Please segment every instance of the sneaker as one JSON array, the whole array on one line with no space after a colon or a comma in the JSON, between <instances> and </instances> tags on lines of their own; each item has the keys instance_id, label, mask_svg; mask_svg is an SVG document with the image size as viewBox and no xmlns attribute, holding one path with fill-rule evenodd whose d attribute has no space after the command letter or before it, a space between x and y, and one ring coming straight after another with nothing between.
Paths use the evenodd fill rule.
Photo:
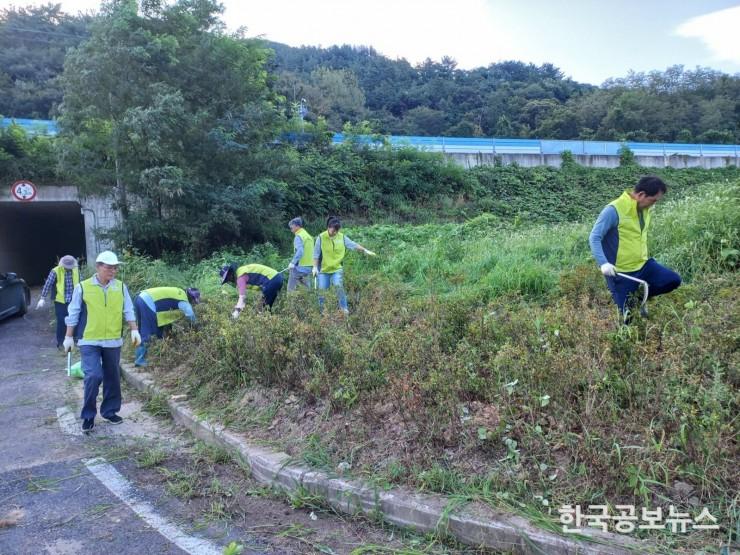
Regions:
<instances>
[{"instance_id":1,"label":"sneaker","mask_svg":"<svg viewBox=\"0 0 740 555\"><path fill-rule=\"evenodd\" d=\"M115 414L113 415L108 417L104 417L108 422L114 425L117 425L122 423L123 422L123 418Z\"/></svg>"},{"instance_id":2,"label":"sneaker","mask_svg":"<svg viewBox=\"0 0 740 555\"><path fill-rule=\"evenodd\" d=\"M93 430L94 426L94 419L84 419L82 423L81 430L82 428L83 433L89 433Z\"/></svg>"}]
</instances>

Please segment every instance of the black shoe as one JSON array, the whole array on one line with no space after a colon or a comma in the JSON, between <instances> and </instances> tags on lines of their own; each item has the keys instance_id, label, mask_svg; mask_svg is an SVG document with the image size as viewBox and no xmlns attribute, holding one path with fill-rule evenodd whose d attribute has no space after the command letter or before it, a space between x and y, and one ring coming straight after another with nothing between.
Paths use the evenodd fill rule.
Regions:
<instances>
[{"instance_id":1,"label":"black shoe","mask_svg":"<svg viewBox=\"0 0 740 555\"><path fill-rule=\"evenodd\" d=\"M85 433L89 433L93 430L94 426L94 419L84 419L81 427L84 434Z\"/></svg>"},{"instance_id":2,"label":"black shoe","mask_svg":"<svg viewBox=\"0 0 740 555\"><path fill-rule=\"evenodd\" d=\"M108 422L114 425L117 425L122 423L123 422L123 418L115 414L109 417L104 417Z\"/></svg>"}]
</instances>

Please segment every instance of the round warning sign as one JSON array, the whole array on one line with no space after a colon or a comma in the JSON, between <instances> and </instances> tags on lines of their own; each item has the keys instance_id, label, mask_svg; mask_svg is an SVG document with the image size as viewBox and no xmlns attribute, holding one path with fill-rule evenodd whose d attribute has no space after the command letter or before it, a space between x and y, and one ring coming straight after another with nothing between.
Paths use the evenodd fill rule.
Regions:
<instances>
[{"instance_id":1,"label":"round warning sign","mask_svg":"<svg viewBox=\"0 0 740 555\"><path fill-rule=\"evenodd\" d=\"M14 199L22 202L26 202L34 200L37 194L36 186L32 182L25 180L21 180L15 182L11 187L11 192Z\"/></svg>"}]
</instances>

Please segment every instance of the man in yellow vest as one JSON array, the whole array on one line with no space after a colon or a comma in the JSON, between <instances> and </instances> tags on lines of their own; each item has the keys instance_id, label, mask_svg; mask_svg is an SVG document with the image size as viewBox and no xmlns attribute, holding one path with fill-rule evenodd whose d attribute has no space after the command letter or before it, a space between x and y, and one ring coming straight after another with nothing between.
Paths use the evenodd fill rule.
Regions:
<instances>
[{"instance_id":1,"label":"man in yellow vest","mask_svg":"<svg viewBox=\"0 0 740 555\"><path fill-rule=\"evenodd\" d=\"M233 262L223 266L220 271L221 284L228 282L236 285L239 293L238 301L232 313L232 317L236 319L244 308L247 289L263 292L260 301L260 306L266 305L271 308L283 284L283 274L265 265L257 264L249 264L241 266Z\"/></svg>"},{"instance_id":2,"label":"man in yellow vest","mask_svg":"<svg viewBox=\"0 0 740 555\"><path fill-rule=\"evenodd\" d=\"M196 319L192 305L200 303L200 293L198 289L192 288L183 289L175 287L155 287L141 291L134 300L134 306L137 322L143 343L136 348L135 366L147 366L146 357L149 340L153 335L161 339L166 329L170 328L172 324L184 316L193 324Z\"/></svg>"},{"instance_id":3,"label":"man in yellow vest","mask_svg":"<svg viewBox=\"0 0 740 555\"><path fill-rule=\"evenodd\" d=\"M38 310L44 307L46 303L45 298L54 290L53 296L56 320L56 338L57 348L61 350L66 331L65 321L74 288L79 284L79 273L77 260L71 255L65 255L59 261L58 265L52 268L42 289L36 308Z\"/></svg>"},{"instance_id":4,"label":"man in yellow vest","mask_svg":"<svg viewBox=\"0 0 740 555\"><path fill-rule=\"evenodd\" d=\"M294 240L294 255L288 266L289 272L288 286L287 287L288 292L295 291L298 284L310 289L310 278L312 266L314 241L313 237L304 229L304 223L302 218L296 217L291 220L288 225L291 231L295 235Z\"/></svg>"},{"instance_id":5,"label":"man in yellow vest","mask_svg":"<svg viewBox=\"0 0 740 555\"><path fill-rule=\"evenodd\" d=\"M347 249L360 251L369 256L375 256L375 253L356 243L340 232L341 222L339 218L332 216L327 219L327 229L318 236L314 245L314 256L312 274L317 278L319 290L329 289L330 283L337 291L339 306L345 315L349 313L347 300L343 285L343 269L342 265ZM319 305L323 310L324 297L320 293L319 298Z\"/></svg>"},{"instance_id":6,"label":"man in yellow vest","mask_svg":"<svg viewBox=\"0 0 740 555\"><path fill-rule=\"evenodd\" d=\"M132 301L126 286L115 278L120 262L112 251L103 251L96 258L96 274L75 287L66 318L67 330L63 345L66 352L71 351L74 345L73 330L78 324L81 337L78 343L84 377L84 399L81 413L83 433L88 433L93 430L97 410L96 401L101 381L103 385L103 400L100 407L100 415L112 424L119 424L124 420L117 414L121 407L120 371L119 366L122 342L123 320L127 321L131 331L131 341L135 347L142 343L136 322Z\"/></svg>"},{"instance_id":7,"label":"man in yellow vest","mask_svg":"<svg viewBox=\"0 0 740 555\"><path fill-rule=\"evenodd\" d=\"M647 282L650 297L668 293L681 285L681 278L676 272L661 265L652 258L648 257L647 240L652 208L654 204L660 200L667 190L666 184L659 178L654 176L646 176L641 178L632 191L628 190L604 208L600 214L590 234L589 241L592 253L606 279L607 285L625 323L631 322L631 309L635 308L630 299L640 286L638 281L618 275L619 273ZM643 316L648 315L644 307L641 310Z\"/></svg>"}]
</instances>

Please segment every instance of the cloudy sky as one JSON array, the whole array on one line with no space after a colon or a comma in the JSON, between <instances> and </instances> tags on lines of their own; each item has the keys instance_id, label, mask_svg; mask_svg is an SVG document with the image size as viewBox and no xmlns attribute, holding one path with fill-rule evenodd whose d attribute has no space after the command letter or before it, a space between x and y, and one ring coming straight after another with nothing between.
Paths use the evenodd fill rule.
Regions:
<instances>
[{"instance_id":1,"label":"cloudy sky","mask_svg":"<svg viewBox=\"0 0 740 555\"><path fill-rule=\"evenodd\" d=\"M225 8L224 20L230 29L247 27L247 34L295 46L310 45L327 47L336 44L370 45L384 55L417 63L428 57L437 60L446 55L456 59L460 68L473 68L504 60L516 60L538 64L550 62L578 81L599 84L607 78L625 76L629 70L641 71L662 70L671 65L682 64L689 68L705 66L731 73L740 73L740 1L716 0L489 0L221 0ZM66 11L97 10L100 0L60 0ZM0 0L0 6L42 4L43 0Z\"/></svg>"}]
</instances>

